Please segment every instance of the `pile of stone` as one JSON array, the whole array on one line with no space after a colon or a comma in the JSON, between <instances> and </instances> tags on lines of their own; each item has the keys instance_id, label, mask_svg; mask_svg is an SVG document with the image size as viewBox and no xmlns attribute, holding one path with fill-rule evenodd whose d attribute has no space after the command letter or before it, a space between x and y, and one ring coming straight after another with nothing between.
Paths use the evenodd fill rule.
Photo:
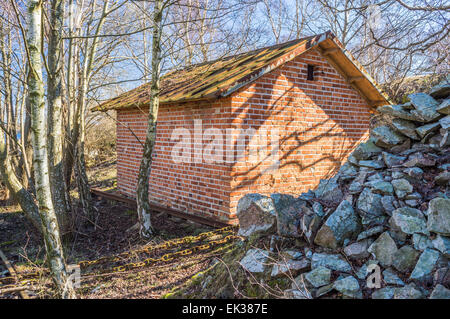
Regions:
<instances>
[{"instance_id":1,"label":"pile of stone","mask_svg":"<svg viewBox=\"0 0 450 319\"><path fill-rule=\"evenodd\" d=\"M257 273L270 271L273 278L288 273L295 276L291 289L284 291L287 298L310 298L325 297L331 294L352 298L450 298L450 273L449 269L450 243L450 86L448 79L428 93L417 93L409 95L409 102L401 105L388 105L379 107L378 111L386 117L388 124L374 128L368 141L359 145L333 178L321 181L317 188L297 197L283 194L273 194L269 196L250 194L240 199L238 206L238 216L240 220L239 234L243 236L271 236L271 249L250 249L240 263L248 271ZM288 238L294 238L297 243L295 247L285 251L278 251L277 244ZM281 255L290 256L285 262L269 266L268 260L276 259Z\"/></svg>"}]
</instances>

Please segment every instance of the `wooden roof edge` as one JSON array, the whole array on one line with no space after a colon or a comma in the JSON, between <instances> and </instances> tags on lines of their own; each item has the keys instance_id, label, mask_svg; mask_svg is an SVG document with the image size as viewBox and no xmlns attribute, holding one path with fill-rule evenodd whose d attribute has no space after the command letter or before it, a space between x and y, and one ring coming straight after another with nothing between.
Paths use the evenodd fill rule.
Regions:
<instances>
[{"instance_id":1,"label":"wooden roof edge","mask_svg":"<svg viewBox=\"0 0 450 319\"><path fill-rule=\"evenodd\" d=\"M366 100L371 107L376 107L381 105L392 104L392 102L386 93L382 90L380 86L358 61L337 39L331 32L327 38L336 46L331 48L325 49L318 45L318 50L341 74L350 85L358 91ZM361 75L359 76L348 76L345 71L339 65L333 57L335 53L336 54L342 53L345 58L350 62ZM363 80L367 81L377 92L379 96L378 100L369 99L365 93L355 84Z\"/></svg>"}]
</instances>

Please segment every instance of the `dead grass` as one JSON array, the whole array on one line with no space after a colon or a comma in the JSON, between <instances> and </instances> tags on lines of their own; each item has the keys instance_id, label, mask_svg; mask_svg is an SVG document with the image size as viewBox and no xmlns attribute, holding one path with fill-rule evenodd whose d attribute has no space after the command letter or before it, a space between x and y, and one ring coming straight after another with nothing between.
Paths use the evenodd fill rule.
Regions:
<instances>
[{"instance_id":1,"label":"dead grass","mask_svg":"<svg viewBox=\"0 0 450 319\"><path fill-rule=\"evenodd\" d=\"M91 276L82 279L82 285L78 292L79 298L160 298L186 284L195 274L209 267L211 260L221 252L207 251L190 256L179 258L168 264L159 264L139 270L111 275ZM63 240L68 264L77 263L82 260L91 260L107 255L112 255L139 248L150 243L141 240L136 231L127 232L137 221L137 213L122 203L94 199L94 205L98 210L98 216L95 226L84 223L77 223L75 228L71 234L64 237ZM45 263L45 250L39 234L33 230L30 224L23 215L18 207L10 207L2 206L0 212L0 248L4 251L8 258L20 272L25 272L42 267ZM152 239L151 244L157 244L170 239L192 235L212 229L177 218L172 218L162 213L155 213L152 217L153 226L158 230L158 234ZM111 160L97 164L89 172L93 187L108 188L115 186L115 162ZM39 284L42 288L35 293L38 298L53 298L51 283L48 277L44 277L39 280ZM0 298L17 298L17 294L9 294Z\"/></svg>"}]
</instances>

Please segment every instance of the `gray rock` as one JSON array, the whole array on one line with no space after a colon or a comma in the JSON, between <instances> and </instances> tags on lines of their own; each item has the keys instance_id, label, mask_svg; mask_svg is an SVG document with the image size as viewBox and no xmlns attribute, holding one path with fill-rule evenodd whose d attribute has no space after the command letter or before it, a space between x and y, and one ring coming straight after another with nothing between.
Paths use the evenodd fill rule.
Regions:
<instances>
[{"instance_id":1,"label":"gray rock","mask_svg":"<svg viewBox=\"0 0 450 319\"><path fill-rule=\"evenodd\" d=\"M434 198L429 202L429 206L427 214L428 216L427 229L431 232L437 233L446 236L450 236L450 199L438 198Z\"/></svg>"},{"instance_id":2,"label":"gray rock","mask_svg":"<svg viewBox=\"0 0 450 319\"><path fill-rule=\"evenodd\" d=\"M403 232L392 223L392 218L389 219L389 224L390 228L388 231L393 240L399 245L401 245L405 244L406 240L407 240L408 234L407 234Z\"/></svg>"},{"instance_id":3,"label":"gray rock","mask_svg":"<svg viewBox=\"0 0 450 319\"><path fill-rule=\"evenodd\" d=\"M360 233L357 238L357 241L360 241L364 239L368 238L372 236L377 235L383 232L384 228L383 226L376 226L374 227L373 227Z\"/></svg>"},{"instance_id":4,"label":"gray rock","mask_svg":"<svg viewBox=\"0 0 450 319\"><path fill-rule=\"evenodd\" d=\"M394 155L387 152L383 152L382 154L384 162L385 162L386 166L390 168L396 166L401 165L406 159L406 157Z\"/></svg>"},{"instance_id":5,"label":"gray rock","mask_svg":"<svg viewBox=\"0 0 450 319\"><path fill-rule=\"evenodd\" d=\"M382 274L383 274L383 279L385 283L389 285L393 285L404 286L405 284L395 273L392 269L388 268L389 269L384 270Z\"/></svg>"},{"instance_id":6,"label":"gray rock","mask_svg":"<svg viewBox=\"0 0 450 319\"><path fill-rule=\"evenodd\" d=\"M421 152L417 152L409 156L406 162L403 163L403 166L408 167L432 167L436 165L436 160L430 156L426 155Z\"/></svg>"},{"instance_id":7,"label":"gray rock","mask_svg":"<svg viewBox=\"0 0 450 319\"><path fill-rule=\"evenodd\" d=\"M371 175L366 179L370 182L377 181L381 180L382 182L383 178L383 174L382 176L380 173L376 173Z\"/></svg>"},{"instance_id":8,"label":"gray rock","mask_svg":"<svg viewBox=\"0 0 450 319\"><path fill-rule=\"evenodd\" d=\"M439 144L439 147L442 148L449 146L450 146L450 129L446 131L442 134L441 132L442 138Z\"/></svg>"},{"instance_id":9,"label":"gray rock","mask_svg":"<svg viewBox=\"0 0 450 319\"><path fill-rule=\"evenodd\" d=\"M311 271L305 274L304 273L304 278L307 283L312 286L316 288L327 285L330 283L331 275L331 270L325 267L321 266L319 266Z\"/></svg>"},{"instance_id":10,"label":"gray rock","mask_svg":"<svg viewBox=\"0 0 450 319\"><path fill-rule=\"evenodd\" d=\"M369 257L369 254L368 249L372 242L372 240L366 239L367 240L358 241L349 245L344 248L344 251L345 255L351 259L361 259Z\"/></svg>"},{"instance_id":11,"label":"gray rock","mask_svg":"<svg viewBox=\"0 0 450 319\"><path fill-rule=\"evenodd\" d=\"M313 253L311 249L307 247L304 249L305 255L306 257L310 259L312 258Z\"/></svg>"},{"instance_id":12,"label":"gray rock","mask_svg":"<svg viewBox=\"0 0 450 319\"><path fill-rule=\"evenodd\" d=\"M381 200L382 196L378 194L374 194L369 188L365 188L361 193L357 201L357 208L359 213L363 219L362 222L364 225L369 224L377 220L378 217L383 216L383 211L384 211Z\"/></svg>"},{"instance_id":13,"label":"gray rock","mask_svg":"<svg viewBox=\"0 0 450 319\"><path fill-rule=\"evenodd\" d=\"M320 181L319 185L315 191L315 196L320 199L326 201L337 204L341 202L343 198L343 194L341 190L337 181L337 177L333 177L333 178L325 180L325 179Z\"/></svg>"},{"instance_id":14,"label":"gray rock","mask_svg":"<svg viewBox=\"0 0 450 319\"><path fill-rule=\"evenodd\" d=\"M422 251L426 249L427 248L431 248L433 247L432 242L429 238L430 237L420 234L417 233L413 234L413 244L415 249L418 250Z\"/></svg>"},{"instance_id":15,"label":"gray rock","mask_svg":"<svg viewBox=\"0 0 450 319\"><path fill-rule=\"evenodd\" d=\"M390 195L392 194L394 190L392 185L391 183L379 180L375 181L366 183L367 184L365 185L370 187L372 192L375 193L379 194Z\"/></svg>"},{"instance_id":16,"label":"gray rock","mask_svg":"<svg viewBox=\"0 0 450 319\"><path fill-rule=\"evenodd\" d=\"M397 270L401 272L410 272L414 267L416 263L417 259L419 255L419 252L418 252L410 246L406 245L407 246L403 246L399 249L395 253L393 257L393 267Z\"/></svg>"},{"instance_id":17,"label":"gray rock","mask_svg":"<svg viewBox=\"0 0 450 319\"><path fill-rule=\"evenodd\" d=\"M450 131L450 115L447 116L439 120L439 123L442 128L448 131L449 129Z\"/></svg>"},{"instance_id":18,"label":"gray rock","mask_svg":"<svg viewBox=\"0 0 450 319\"><path fill-rule=\"evenodd\" d=\"M333 288L338 291L344 295L348 297L355 298L362 298L362 295L360 291L360 287L357 279L351 276L349 276L342 279L335 281Z\"/></svg>"},{"instance_id":19,"label":"gray rock","mask_svg":"<svg viewBox=\"0 0 450 319\"><path fill-rule=\"evenodd\" d=\"M414 93L414 94L407 95L411 102L415 109L415 110L411 111L412 114L417 115L423 119L427 122L429 122L439 118L440 114L436 111L439 106L439 104L434 98L427 94L423 93Z\"/></svg>"},{"instance_id":20,"label":"gray rock","mask_svg":"<svg viewBox=\"0 0 450 319\"><path fill-rule=\"evenodd\" d=\"M442 114L450 115L450 98L447 98L441 103L437 109L437 113L438 112Z\"/></svg>"},{"instance_id":21,"label":"gray rock","mask_svg":"<svg viewBox=\"0 0 450 319\"><path fill-rule=\"evenodd\" d=\"M440 125L439 121L434 123L432 123L421 126L417 128L416 129L417 134L422 138L423 138L429 133L439 129Z\"/></svg>"},{"instance_id":22,"label":"gray rock","mask_svg":"<svg viewBox=\"0 0 450 319\"><path fill-rule=\"evenodd\" d=\"M395 179L400 179L406 176L405 175L403 172L399 171L393 171L392 174L392 178Z\"/></svg>"},{"instance_id":23,"label":"gray rock","mask_svg":"<svg viewBox=\"0 0 450 319\"><path fill-rule=\"evenodd\" d=\"M392 120L391 124L394 129L404 135L410 138L415 140L419 140L419 138L416 132L416 125L413 123L407 120L397 118L397 119Z\"/></svg>"},{"instance_id":24,"label":"gray rock","mask_svg":"<svg viewBox=\"0 0 450 319\"><path fill-rule=\"evenodd\" d=\"M241 266L248 271L252 273L260 273L264 272L269 256L269 252L265 250L254 248L256 249L251 249L247 251L246 255L244 257L240 262Z\"/></svg>"},{"instance_id":25,"label":"gray rock","mask_svg":"<svg viewBox=\"0 0 450 319\"><path fill-rule=\"evenodd\" d=\"M422 169L418 167L412 167L404 170L405 173L409 176L415 179L420 180L422 179L424 173Z\"/></svg>"},{"instance_id":26,"label":"gray rock","mask_svg":"<svg viewBox=\"0 0 450 319\"><path fill-rule=\"evenodd\" d=\"M324 211L323 206L318 202L314 202L312 206L313 211L316 215L320 217L324 217L326 215Z\"/></svg>"},{"instance_id":27,"label":"gray rock","mask_svg":"<svg viewBox=\"0 0 450 319\"><path fill-rule=\"evenodd\" d=\"M298 200L307 201L313 200L315 198L315 194L312 190L308 190L308 192L304 193L303 193L297 198Z\"/></svg>"},{"instance_id":28,"label":"gray rock","mask_svg":"<svg viewBox=\"0 0 450 319\"><path fill-rule=\"evenodd\" d=\"M305 258L301 259L303 260L293 260L281 261L273 266L271 274L271 277L276 278L285 277L283 276L295 277L301 272L309 269L311 264L309 260Z\"/></svg>"},{"instance_id":29,"label":"gray rock","mask_svg":"<svg viewBox=\"0 0 450 319\"><path fill-rule=\"evenodd\" d=\"M374 299L393 299L396 288L392 287L383 287L385 288L378 289L372 293L371 298Z\"/></svg>"},{"instance_id":30,"label":"gray rock","mask_svg":"<svg viewBox=\"0 0 450 319\"><path fill-rule=\"evenodd\" d=\"M285 256L290 259L295 260L299 260L303 257L303 253L297 250L285 250L281 252L281 255Z\"/></svg>"},{"instance_id":31,"label":"gray rock","mask_svg":"<svg viewBox=\"0 0 450 319\"><path fill-rule=\"evenodd\" d=\"M315 269L321 266L325 267L332 270L349 273L353 271L350 265L344 258L337 254L314 253L312 257L311 264L312 269Z\"/></svg>"},{"instance_id":32,"label":"gray rock","mask_svg":"<svg viewBox=\"0 0 450 319\"><path fill-rule=\"evenodd\" d=\"M395 206L396 201L394 196L384 196L381 198L381 202L384 209L386 213L390 216L391 216L393 211L396 209L396 204Z\"/></svg>"},{"instance_id":33,"label":"gray rock","mask_svg":"<svg viewBox=\"0 0 450 319\"><path fill-rule=\"evenodd\" d=\"M381 169L385 167L385 166L384 162L375 160L360 160L359 162L359 166L364 167L370 168L373 169Z\"/></svg>"},{"instance_id":34,"label":"gray rock","mask_svg":"<svg viewBox=\"0 0 450 319\"><path fill-rule=\"evenodd\" d=\"M268 197L257 194L247 194L239 200L237 208L237 215L240 227L239 230L238 235L247 237L256 232L267 232L274 228L276 223L276 214L272 199Z\"/></svg>"},{"instance_id":35,"label":"gray rock","mask_svg":"<svg viewBox=\"0 0 450 319\"><path fill-rule=\"evenodd\" d=\"M360 228L360 221L352 206L348 201L344 200L328 218L319 230L314 240L315 244L329 248L336 248L341 245L345 239L350 239L356 236Z\"/></svg>"},{"instance_id":36,"label":"gray rock","mask_svg":"<svg viewBox=\"0 0 450 319\"><path fill-rule=\"evenodd\" d=\"M378 238L369 248L368 251L379 261L382 266L387 267L391 266L393 262L393 256L398 250L396 245L394 241L390 236L388 232L383 232Z\"/></svg>"},{"instance_id":37,"label":"gray rock","mask_svg":"<svg viewBox=\"0 0 450 319\"><path fill-rule=\"evenodd\" d=\"M445 79L440 83L432 88L430 92L430 95L435 98L443 98L447 97L450 93L450 81L447 75L447 79Z\"/></svg>"},{"instance_id":38,"label":"gray rock","mask_svg":"<svg viewBox=\"0 0 450 319\"><path fill-rule=\"evenodd\" d=\"M345 164L341 166L337 175L338 176L340 180L347 181L345 180L353 179L358 173L358 168L348 162L345 163Z\"/></svg>"},{"instance_id":39,"label":"gray rock","mask_svg":"<svg viewBox=\"0 0 450 319\"><path fill-rule=\"evenodd\" d=\"M391 153L397 154L402 153L410 149L411 145L411 139L407 138L404 142L399 145L391 147L390 150Z\"/></svg>"},{"instance_id":40,"label":"gray rock","mask_svg":"<svg viewBox=\"0 0 450 319\"><path fill-rule=\"evenodd\" d=\"M431 294L430 297L430 299L450 299L450 290L446 288L442 285L438 284L434 289Z\"/></svg>"},{"instance_id":41,"label":"gray rock","mask_svg":"<svg viewBox=\"0 0 450 319\"><path fill-rule=\"evenodd\" d=\"M446 171L442 172L434 178L436 184L438 185L445 186L450 184L450 171Z\"/></svg>"},{"instance_id":42,"label":"gray rock","mask_svg":"<svg viewBox=\"0 0 450 319\"><path fill-rule=\"evenodd\" d=\"M394 295L394 299L420 299L424 297L421 291L417 289L417 288L413 283L410 284L404 287L398 288L395 289Z\"/></svg>"},{"instance_id":43,"label":"gray rock","mask_svg":"<svg viewBox=\"0 0 450 319\"><path fill-rule=\"evenodd\" d=\"M348 190L350 194L354 194L359 193L362 191L363 185L366 179L368 173L367 170L361 170L358 175L352 182L349 186Z\"/></svg>"},{"instance_id":44,"label":"gray rock","mask_svg":"<svg viewBox=\"0 0 450 319\"><path fill-rule=\"evenodd\" d=\"M421 194L417 192L414 192L405 196L405 199L416 200L420 200L422 198Z\"/></svg>"},{"instance_id":45,"label":"gray rock","mask_svg":"<svg viewBox=\"0 0 450 319\"><path fill-rule=\"evenodd\" d=\"M439 257L439 252L429 248L426 248L420 256L418 261L413 271L410 276L411 281L412 280L421 280L425 278L423 277L430 275L432 271L435 267Z\"/></svg>"},{"instance_id":46,"label":"gray rock","mask_svg":"<svg viewBox=\"0 0 450 319\"><path fill-rule=\"evenodd\" d=\"M439 235L432 241L432 245L433 245L435 249L439 250L445 257L450 258L450 238Z\"/></svg>"},{"instance_id":47,"label":"gray rock","mask_svg":"<svg viewBox=\"0 0 450 319\"><path fill-rule=\"evenodd\" d=\"M418 206L419 205L419 201L417 200L405 200L405 204L408 206L413 208Z\"/></svg>"},{"instance_id":48,"label":"gray rock","mask_svg":"<svg viewBox=\"0 0 450 319\"><path fill-rule=\"evenodd\" d=\"M398 118L413 121L417 121L422 119L412 114L408 111L401 105L384 105L386 106L381 106L376 109L381 113L385 114Z\"/></svg>"},{"instance_id":49,"label":"gray rock","mask_svg":"<svg viewBox=\"0 0 450 319\"><path fill-rule=\"evenodd\" d=\"M450 286L450 270L448 266L443 267L439 268L434 272L433 281L433 285L441 284L445 286Z\"/></svg>"},{"instance_id":50,"label":"gray rock","mask_svg":"<svg viewBox=\"0 0 450 319\"><path fill-rule=\"evenodd\" d=\"M369 140L363 143L360 143L352 153L353 157L357 159L358 160L366 160L377 154L382 152L382 149L375 145L373 140L369 138Z\"/></svg>"},{"instance_id":51,"label":"gray rock","mask_svg":"<svg viewBox=\"0 0 450 319\"><path fill-rule=\"evenodd\" d=\"M412 193L413 191L413 187L409 182L408 180L404 179L393 179L391 183L394 188L395 192L397 196L398 197L402 199L403 198L408 194Z\"/></svg>"},{"instance_id":52,"label":"gray rock","mask_svg":"<svg viewBox=\"0 0 450 319\"><path fill-rule=\"evenodd\" d=\"M402 135L393 130L387 126L378 126L372 130L372 135L374 139L376 144L381 147L387 148L395 146L400 144L404 142L406 138Z\"/></svg>"},{"instance_id":53,"label":"gray rock","mask_svg":"<svg viewBox=\"0 0 450 319\"><path fill-rule=\"evenodd\" d=\"M357 159L352 155L350 155L349 157L348 155L347 162L354 166L358 167L359 169L359 160Z\"/></svg>"},{"instance_id":54,"label":"gray rock","mask_svg":"<svg viewBox=\"0 0 450 319\"><path fill-rule=\"evenodd\" d=\"M399 228L403 232L407 234L412 234L417 233L428 234L426 223L426 219L421 211L417 209L409 207L403 207L393 211L392 216L392 221L395 227Z\"/></svg>"},{"instance_id":55,"label":"gray rock","mask_svg":"<svg viewBox=\"0 0 450 319\"><path fill-rule=\"evenodd\" d=\"M355 179L349 186L348 190L350 194L357 194L361 192L363 188L363 184L357 180Z\"/></svg>"},{"instance_id":56,"label":"gray rock","mask_svg":"<svg viewBox=\"0 0 450 319\"><path fill-rule=\"evenodd\" d=\"M326 294L333 290L333 283L332 283L325 286L323 286L317 289L315 293L315 297L317 298L321 297L321 296Z\"/></svg>"},{"instance_id":57,"label":"gray rock","mask_svg":"<svg viewBox=\"0 0 450 319\"><path fill-rule=\"evenodd\" d=\"M300 217L302 216L302 207L306 205L304 201L296 199L296 198L290 195L282 194L272 194L271 197L273 204L275 208L276 215L277 229L278 235L288 237L302 237L298 229Z\"/></svg>"}]
</instances>

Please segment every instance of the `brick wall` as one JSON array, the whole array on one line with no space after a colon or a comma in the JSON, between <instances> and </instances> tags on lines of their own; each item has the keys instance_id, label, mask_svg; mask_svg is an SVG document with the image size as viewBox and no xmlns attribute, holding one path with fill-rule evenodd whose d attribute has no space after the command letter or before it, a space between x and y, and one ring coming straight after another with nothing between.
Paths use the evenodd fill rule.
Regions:
<instances>
[{"instance_id":1,"label":"brick wall","mask_svg":"<svg viewBox=\"0 0 450 319\"><path fill-rule=\"evenodd\" d=\"M150 179L150 199L158 204L189 213L223 219L235 217L237 201L245 194L255 192L268 194L275 192L298 194L316 186L320 179L332 175L358 143L368 137L370 111L366 103L315 50L306 53L258 79L229 97L210 102L195 102L161 105L158 117L156 152ZM224 163L195 163L195 157L199 150L191 149L191 163L174 163L171 156L172 149L180 140L171 140L171 135L176 128L186 128L192 133L190 141L194 142L194 120L201 120L203 132L212 127L225 132L224 139L237 140L238 133L247 132L245 153L238 153L239 146L233 143L233 154L241 156L239 160L226 162L230 149L223 149ZM130 131L143 142L145 137L147 112L139 109L118 110L117 141L117 161L118 188L120 192L134 197L142 147ZM273 149L258 147L265 141L258 136L266 136L269 143L277 128L279 132L279 170L271 166L273 157L267 157ZM314 82L306 80L307 63L316 66Z\"/></svg>"},{"instance_id":2,"label":"brick wall","mask_svg":"<svg viewBox=\"0 0 450 319\"><path fill-rule=\"evenodd\" d=\"M172 132L178 128L186 128L191 134L192 143L195 137L194 120L201 120L203 131L213 128L224 129L229 126L230 110L230 99L221 99L212 103L204 102L195 102L161 105L158 116L157 136L150 179L150 200L158 204L185 212L204 216L206 215L226 219L228 215L230 199L229 197L231 165L222 163L196 163L194 155L198 154L197 149L192 149L191 163L175 163L172 159L172 149L179 143L178 139L171 140ZM136 184L142 152L142 147L132 132L144 143L148 110L131 109L118 111L117 116L118 121L117 128L117 185L120 192L131 197L135 196ZM192 144L197 148L199 144Z\"/></svg>"},{"instance_id":3,"label":"brick wall","mask_svg":"<svg viewBox=\"0 0 450 319\"><path fill-rule=\"evenodd\" d=\"M245 194L255 192L266 194L277 192L297 195L317 186L320 179L333 175L359 142L366 140L369 135L370 109L365 101L316 50L312 50L302 55L260 78L233 95L232 104L232 112L236 118L244 118L233 126L237 129L244 129L252 127L259 131L278 129L280 138L279 161L279 170L269 169L270 161L255 164L242 161L237 162L232 169L230 213L234 213L239 199ZM315 65L314 81L307 81L307 64Z\"/></svg>"}]
</instances>

